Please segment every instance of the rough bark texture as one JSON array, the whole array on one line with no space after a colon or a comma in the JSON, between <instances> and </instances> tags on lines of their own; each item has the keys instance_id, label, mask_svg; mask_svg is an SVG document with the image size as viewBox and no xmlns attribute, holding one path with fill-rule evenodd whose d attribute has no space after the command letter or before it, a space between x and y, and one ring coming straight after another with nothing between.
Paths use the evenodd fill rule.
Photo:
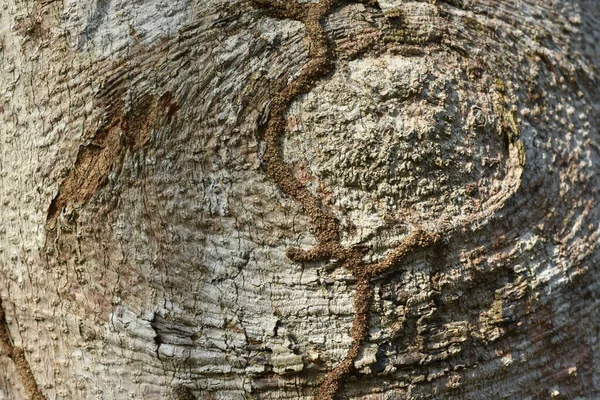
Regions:
<instances>
[{"instance_id":1,"label":"rough bark texture","mask_svg":"<svg viewBox=\"0 0 600 400\"><path fill-rule=\"evenodd\" d=\"M600 8L595 0L298 1L176 0L2 0L0 14L0 399L213 399L594 398L600 395L600 269L600 134Z\"/></svg>"}]
</instances>

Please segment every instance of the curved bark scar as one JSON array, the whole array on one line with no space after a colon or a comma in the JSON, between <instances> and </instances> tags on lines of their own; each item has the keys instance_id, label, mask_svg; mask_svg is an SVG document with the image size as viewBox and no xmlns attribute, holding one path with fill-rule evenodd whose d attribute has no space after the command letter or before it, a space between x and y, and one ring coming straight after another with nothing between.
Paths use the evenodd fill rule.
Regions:
<instances>
[{"instance_id":1,"label":"curved bark scar","mask_svg":"<svg viewBox=\"0 0 600 400\"><path fill-rule=\"evenodd\" d=\"M54 230L58 217L67 206L76 207L83 205L99 190L105 185L109 174L113 169L121 165L127 150L137 152L147 149L150 144L152 130L155 124L169 124L172 118L177 112L178 108L170 92L166 92L158 99L153 95L146 95L137 100L135 104L126 111L124 105L119 103L116 108L108 108L104 122L93 134L86 138L86 143L81 145L75 163L61 184L58 192L50 204L47 214L47 229Z\"/></svg>"}]
</instances>

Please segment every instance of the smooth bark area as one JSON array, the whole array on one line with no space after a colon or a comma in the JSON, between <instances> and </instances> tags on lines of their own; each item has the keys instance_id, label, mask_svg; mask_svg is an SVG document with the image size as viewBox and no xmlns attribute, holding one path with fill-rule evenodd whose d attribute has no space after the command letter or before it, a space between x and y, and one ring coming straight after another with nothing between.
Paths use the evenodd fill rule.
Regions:
<instances>
[{"instance_id":1,"label":"smooth bark area","mask_svg":"<svg viewBox=\"0 0 600 400\"><path fill-rule=\"evenodd\" d=\"M3 0L0 11L0 399L386 399L593 398L600 395L600 266L600 131L600 8L595 0L462 0L430 1L384 0L142 0Z\"/></svg>"}]
</instances>

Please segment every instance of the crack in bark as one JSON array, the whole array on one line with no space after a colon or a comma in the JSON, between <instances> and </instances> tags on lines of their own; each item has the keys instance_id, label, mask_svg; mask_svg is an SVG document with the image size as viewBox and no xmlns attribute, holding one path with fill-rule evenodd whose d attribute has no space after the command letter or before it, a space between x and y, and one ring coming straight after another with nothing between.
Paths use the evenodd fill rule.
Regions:
<instances>
[{"instance_id":1,"label":"crack in bark","mask_svg":"<svg viewBox=\"0 0 600 400\"><path fill-rule=\"evenodd\" d=\"M6 322L4 309L2 305L2 301L0 298L0 345L3 351L3 353L13 361L20 377L21 382L24 387L29 399L30 400L46 400L46 397L43 395L38 386L25 355L23 348L15 346L14 345L10 337Z\"/></svg>"},{"instance_id":2,"label":"crack in bark","mask_svg":"<svg viewBox=\"0 0 600 400\"><path fill-rule=\"evenodd\" d=\"M182 385L178 385L180 386L175 387L173 391L173 395L175 399L176 400L197 400L197 398L194 394L192 390L192 389Z\"/></svg>"},{"instance_id":3,"label":"crack in bark","mask_svg":"<svg viewBox=\"0 0 600 400\"><path fill-rule=\"evenodd\" d=\"M377 0L322 0L317 3L308 3L300 4L294 1L279 2L275 0L253 0L253 4L258 8L265 9L270 16L283 19L292 19L302 22L306 29L311 45L308 62L297 77L289 83L271 99L271 110L264 137L266 148L263 161L266 166L266 173L279 187L286 194L301 204L313 224L317 241L316 246L307 251L291 247L286 254L292 261L303 262L335 259L355 277L358 278L354 299L355 314L351 330L352 344L343 361L325 375L315 399L322 400L332 400L341 389L347 376L353 371L354 361L358 355L363 342L367 338L370 324L368 315L374 293L371 281L396 266L415 249L434 245L440 238L439 234L415 230L381 262L367 264L363 262L364 249L343 247L339 237L339 223L333 214L323 207L320 200L314 195L294 176L292 167L283 160L281 145L281 138L285 131L285 114L292 102L299 96L313 89L317 81L332 73L335 68L335 62L321 21L338 5L349 3L361 3L377 7Z\"/></svg>"}]
</instances>

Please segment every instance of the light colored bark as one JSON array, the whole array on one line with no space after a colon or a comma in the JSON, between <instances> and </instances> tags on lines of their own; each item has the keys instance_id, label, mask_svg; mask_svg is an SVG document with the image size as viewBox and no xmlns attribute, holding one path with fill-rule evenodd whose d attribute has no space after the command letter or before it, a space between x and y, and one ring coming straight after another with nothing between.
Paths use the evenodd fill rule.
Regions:
<instances>
[{"instance_id":1,"label":"light colored bark","mask_svg":"<svg viewBox=\"0 0 600 400\"><path fill-rule=\"evenodd\" d=\"M600 391L599 299L599 122L600 10L595 1L473 0L423 1L383 0L371 1L308 2L276 12L278 1L183 0L134 2L122 0L4 0L0 7L0 294L7 327L0 329L0 399L26 399L39 393L48 399L159 399L328 398L320 383L336 380L341 398L594 398ZM285 97L286 90L302 80L327 51L329 58L296 95ZM290 176L276 172L272 166L291 167ZM361 337L356 326L360 319L368 325ZM22 348L27 366L15 361Z\"/></svg>"}]
</instances>

